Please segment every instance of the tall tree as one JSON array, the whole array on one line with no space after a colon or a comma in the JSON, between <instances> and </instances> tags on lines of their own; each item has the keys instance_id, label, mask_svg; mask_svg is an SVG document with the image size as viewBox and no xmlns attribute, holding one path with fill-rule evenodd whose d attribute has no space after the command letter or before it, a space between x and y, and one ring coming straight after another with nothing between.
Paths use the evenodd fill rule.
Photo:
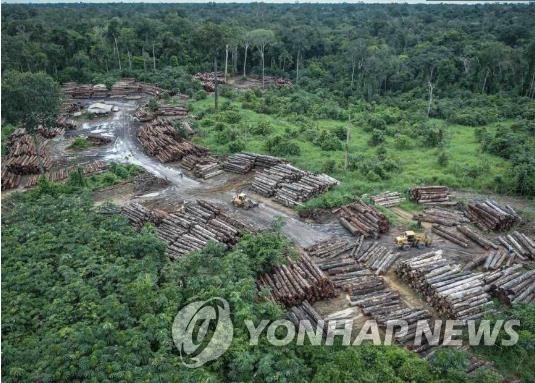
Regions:
<instances>
[{"instance_id":1,"label":"tall tree","mask_svg":"<svg viewBox=\"0 0 535 383\"><path fill-rule=\"evenodd\" d=\"M218 93L219 85L218 87L217 64L218 56L221 50L225 47L227 40L227 30L219 25L211 22L206 22L196 32L194 39L195 44L199 47L211 57L213 64L213 73L215 86L214 97L214 106L217 111L218 109Z\"/></svg>"},{"instance_id":2,"label":"tall tree","mask_svg":"<svg viewBox=\"0 0 535 383\"><path fill-rule=\"evenodd\" d=\"M11 71L6 73L3 78L2 87L3 94L1 99L2 109L2 115L6 121L21 125L33 136L37 152L39 152L38 142L36 134L38 127L49 128L53 128L61 105L61 90L58 83L53 80L50 76L42 72L35 73ZM41 172L43 171L43 167L40 162Z\"/></svg>"},{"instance_id":3,"label":"tall tree","mask_svg":"<svg viewBox=\"0 0 535 383\"><path fill-rule=\"evenodd\" d=\"M253 44L258 50L260 54L262 66L262 87L264 87L265 67L265 50L267 46L275 41L275 35L273 31L264 29L256 29L251 32L251 40Z\"/></svg>"},{"instance_id":4,"label":"tall tree","mask_svg":"<svg viewBox=\"0 0 535 383\"><path fill-rule=\"evenodd\" d=\"M251 37L250 32L244 32L241 39L241 44L244 48L244 52L243 71L243 76L245 79L246 75L246 71L247 59L248 50L251 44Z\"/></svg>"}]
</instances>

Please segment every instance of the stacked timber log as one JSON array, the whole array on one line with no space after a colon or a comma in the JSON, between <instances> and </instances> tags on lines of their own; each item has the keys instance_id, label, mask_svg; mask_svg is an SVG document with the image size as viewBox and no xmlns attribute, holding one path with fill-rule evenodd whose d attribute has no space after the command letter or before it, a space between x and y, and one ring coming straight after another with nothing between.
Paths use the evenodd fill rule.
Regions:
<instances>
[{"instance_id":1,"label":"stacked timber log","mask_svg":"<svg viewBox=\"0 0 535 383\"><path fill-rule=\"evenodd\" d=\"M535 260L535 241L530 238L524 234L517 231L515 231L510 234L504 235L498 237L498 241L513 255L518 258L522 260L530 259Z\"/></svg>"},{"instance_id":2,"label":"stacked timber log","mask_svg":"<svg viewBox=\"0 0 535 383\"><path fill-rule=\"evenodd\" d=\"M475 231L467 226L457 226L457 230L465 236L480 246L487 250L491 248L498 249L498 246L486 238L481 234Z\"/></svg>"},{"instance_id":3,"label":"stacked timber log","mask_svg":"<svg viewBox=\"0 0 535 383\"><path fill-rule=\"evenodd\" d=\"M293 85L292 81L291 80L280 77L265 76L264 81L266 84L266 80L269 85L274 85L278 87L288 87Z\"/></svg>"},{"instance_id":4,"label":"stacked timber log","mask_svg":"<svg viewBox=\"0 0 535 383\"><path fill-rule=\"evenodd\" d=\"M444 226L434 224L432 227L433 232L441 237L446 239L462 247L466 248L470 246L465 237L459 234L458 232L446 229L446 227Z\"/></svg>"},{"instance_id":5,"label":"stacked timber log","mask_svg":"<svg viewBox=\"0 0 535 383\"><path fill-rule=\"evenodd\" d=\"M158 177L150 173L146 172L142 172L142 173L136 176L134 180L134 192L137 194L141 194L149 192L149 191L162 189L170 185L169 181L163 178Z\"/></svg>"},{"instance_id":6,"label":"stacked timber log","mask_svg":"<svg viewBox=\"0 0 535 383\"><path fill-rule=\"evenodd\" d=\"M256 174L252 186L253 191L266 197L273 197L280 183L287 181L297 181L307 173L289 164L279 164Z\"/></svg>"},{"instance_id":7,"label":"stacked timber log","mask_svg":"<svg viewBox=\"0 0 535 383\"><path fill-rule=\"evenodd\" d=\"M38 134L42 137L47 139L51 139L64 134L65 130L65 129L59 127L51 128L44 128L40 126L37 130Z\"/></svg>"},{"instance_id":8,"label":"stacked timber log","mask_svg":"<svg viewBox=\"0 0 535 383\"><path fill-rule=\"evenodd\" d=\"M19 185L21 181L21 175L13 173L8 170L6 166L2 166L1 175L1 190L5 190L17 188Z\"/></svg>"},{"instance_id":9,"label":"stacked timber log","mask_svg":"<svg viewBox=\"0 0 535 383\"><path fill-rule=\"evenodd\" d=\"M139 229L141 227L148 222L152 222L153 217L151 211L140 204L136 202L132 202L125 205L121 208L121 213L128 218L130 224Z\"/></svg>"},{"instance_id":10,"label":"stacked timber log","mask_svg":"<svg viewBox=\"0 0 535 383\"><path fill-rule=\"evenodd\" d=\"M342 225L355 236L375 237L376 238L381 234L387 232L389 229L389 222L385 215L374 207L358 201L333 210L333 213L337 215Z\"/></svg>"},{"instance_id":11,"label":"stacked timber log","mask_svg":"<svg viewBox=\"0 0 535 383\"><path fill-rule=\"evenodd\" d=\"M97 173L103 171L107 168L107 166L106 162L100 160L96 160L85 165L82 168L84 175L87 175Z\"/></svg>"},{"instance_id":12,"label":"stacked timber log","mask_svg":"<svg viewBox=\"0 0 535 383\"><path fill-rule=\"evenodd\" d=\"M52 161L46 151L46 140L40 144L38 155L33 137L26 133L24 129L18 128L10 137L8 143L9 153L4 162L8 172L21 175L32 174L36 174L40 173L41 165L45 171L52 166Z\"/></svg>"},{"instance_id":13,"label":"stacked timber log","mask_svg":"<svg viewBox=\"0 0 535 383\"><path fill-rule=\"evenodd\" d=\"M257 285L259 289L268 288L274 300L287 307L295 306L306 300L313 303L315 301L335 296L335 288L333 282L329 280L325 274L318 268L306 254L300 253L298 260L287 265L276 267L269 273L262 274L257 280Z\"/></svg>"},{"instance_id":14,"label":"stacked timber log","mask_svg":"<svg viewBox=\"0 0 535 383\"><path fill-rule=\"evenodd\" d=\"M319 314L306 299L301 304L291 307L285 317L292 322L298 329L300 325L305 326L305 329L309 329L314 330L318 327L318 323L323 320ZM308 324L303 321L308 321L311 327L307 328ZM328 327L324 326L324 335L326 332L327 328Z\"/></svg>"},{"instance_id":15,"label":"stacked timber log","mask_svg":"<svg viewBox=\"0 0 535 383\"><path fill-rule=\"evenodd\" d=\"M439 250L417 256L399 263L396 269L396 273L413 288L424 296L439 313L447 317L461 320L478 319L491 310L492 300L487 292L488 288L485 284L484 275L466 270L461 270L460 266L451 264L442 256L443 252Z\"/></svg>"},{"instance_id":16,"label":"stacked timber log","mask_svg":"<svg viewBox=\"0 0 535 383\"><path fill-rule=\"evenodd\" d=\"M387 191L370 197L375 205L378 205L386 207L390 207L399 205L399 204L406 199L398 192L391 192Z\"/></svg>"},{"instance_id":17,"label":"stacked timber log","mask_svg":"<svg viewBox=\"0 0 535 383\"><path fill-rule=\"evenodd\" d=\"M354 256L362 245L362 237L355 241L350 241L340 238L334 237L315 244L309 247L304 249L307 254L312 257L320 269L325 272L334 283L336 287L345 291L350 291L354 284L359 282L361 277L373 275L372 271L356 261Z\"/></svg>"},{"instance_id":18,"label":"stacked timber log","mask_svg":"<svg viewBox=\"0 0 535 383\"><path fill-rule=\"evenodd\" d=\"M62 88L64 93L73 98L81 98L79 99L90 98L123 97L142 94L144 94L159 97L165 93L166 91L154 85L139 82L132 78L125 78L113 84L111 91L103 84L98 84L94 85L90 84L80 84L73 82L65 83Z\"/></svg>"},{"instance_id":19,"label":"stacked timber log","mask_svg":"<svg viewBox=\"0 0 535 383\"><path fill-rule=\"evenodd\" d=\"M229 157L223 166L224 170L231 172L242 174L246 174L253 169L258 166L259 167L268 168L279 164L286 163L286 161L280 158L272 156L259 154L255 153L250 153L244 152L242 153L237 153L230 156Z\"/></svg>"},{"instance_id":20,"label":"stacked timber log","mask_svg":"<svg viewBox=\"0 0 535 383\"><path fill-rule=\"evenodd\" d=\"M142 122L146 122L151 121L155 118L156 118L156 113L149 110L146 105L143 105L136 109L136 110L133 115L138 121Z\"/></svg>"},{"instance_id":21,"label":"stacked timber log","mask_svg":"<svg viewBox=\"0 0 535 383\"><path fill-rule=\"evenodd\" d=\"M333 237L326 240L321 241L304 249L309 256L316 258L328 259L335 258L351 250L355 247L355 243L351 241L337 237Z\"/></svg>"},{"instance_id":22,"label":"stacked timber log","mask_svg":"<svg viewBox=\"0 0 535 383\"><path fill-rule=\"evenodd\" d=\"M485 281L490 287L490 292L495 296L503 303L507 305L525 303L535 303L535 270L524 271L519 265L516 265L508 268L490 273L485 276Z\"/></svg>"},{"instance_id":23,"label":"stacked timber log","mask_svg":"<svg viewBox=\"0 0 535 383\"><path fill-rule=\"evenodd\" d=\"M213 72L200 72L196 74L195 73L194 78L200 81L205 91L210 92L214 92L216 84L216 77ZM220 85L226 83L223 73L219 72L217 74L217 81Z\"/></svg>"},{"instance_id":24,"label":"stacked timber log","mask_svg":"<svg viewBox=\"0 0 535 383\"><path fill-rule=\"evenodd\" d=\"M487 270L495 270L500 268L503 266L510 266L515 258L503 247L498 247L498 249L490 251L486 256L485 260L484 258L483 268Z\"/></svg>"},{"instance_id":25,"label":"stacked timber log","mask_svg":"<svg viewBox=\"0 0 535 383\"><path fill-rule=\"evenodd\" d=\"M221 169L221 165L218 159L212 156L206 156L188 155L183 157L181 161L181 166L193 172L194 175L199 178L208 179L223 173Z\"/></svg>"},{"instance_id":26,"label":"stacked timber log","mask_svg":"<svg viewBox=\"0 0 535 383\"><path fill-rule=\"evenodd\" d=\"M168 106L162 105L164 106L159 106L156 112L157 116L168 117L186 117L188 113L188 110L183 106Z\"/></svg>"},{"instance_id":27,"label":"stacked timber log","mask_svg":"<svg viewBox=\"0 0 535 383\"><path fill-rule=\"evenodd\" d=\"M198 146L180 137L178 133L171 123L165 120L156 119L142 126L138 132L138 138L145 151L150 155L155 157L162 162L167 162L180 160L187 155L191 155L204 156L208 154L207 149Z\"/></svg>"},{"instance_id":28,"label":"stacked timber log","mask_svg":"<svg viewBox=\"0 0 535 383\"><path fill-rule=\"evenodd\" d=\"M385 328L389 322L397 320L408 322L408 330L406 334L400 334L395 336L395 340L412 350L422 354L429 350L430 346L426 343L418 346L413 345L416 331L416 325L419 320L428 320L432 318L431 312L424 308L412 308L406 305L402 300L399 294L389 288L381 277L372 275L361 278L361 282L355 285L351 291L350 296L350 304L361 308L362 312L376 320L378 325Z\"/></svg>"},{"instance_id":29,"label":"stacked timber log","mask_svg":"<svg viewBox=\"0 0 535 383\"><path fill-rule=\"evenodd\" d=\"M107 168L107 164L103 161L98 160L93 162L83 165L79 167L75 166L70 166L51 170L46 174L46 178L50 181L54 182L58 182L63 181L69 178L73 172L79 168L84 175L89 175L101 172ZM41 175L32 175L25 180L24 188L30 188L36 186Z\"/></svg>"},{"instance_id":30,"label":"stacked timber log","mask_svg":"<svg viewBox=\"0 0 535 383\"><path fill-rule=\"evenodd\" d=\"M369 269L374 270L377 275L386 273L399 256L399 253L394 252L390 249L382 245L378 242L374 242L354 254L354 258L359 262L364 263Z\"/></svg>"},{"instance_id":31,"label":"stacked timber log","mask_svg":"<svg viewBox=\"0 0 535 383\"><path fill-rule=\"evenodd\" d=\"M163 240L167 242L167 253L170 258L175 259L194 251L201 250L211 241L227 246L234 245L244 232L253 230L249 224L230 214L217 205L207 201L197 200L198 201L185 203L182 209L171 213L165 213L155 210L149 210L138 204L134 203L123 208L123 214L128 217L131 223L138 228L148 222L155 224L157 235Z\"/></svg>"},{"instance_id":32,"label":"stacked timber log","mask_svg":"<svg viewBox=\"0 0 535 383\"><path fill-rule=\"evenodd\" d=\"M425 208L422 212L418 213L413 216L413 220L426 222L438 224L445 226L456 226L470 221L465 217L463 212L458 211L454 210L449 210L441 208Z\"/></svg>"},{"instance_id":33,"label":"stacked timber log","mask_svg":"<svg viewBox=\"0 0 535 383\"><path fill-rule=\"evenodd\" d=\"M468 205L466 213L467 217L475 224L484 230L503 231L509 230L514 224L520 221L520 216L515 212L513 208L508 205L500 205L491 200L486 200L482 201L475 201L469 204Z\"/></svg>"},{"instance_id":34,"label":"stacked timber log","mask_svg":"<svg viewBox=\"0 0 535 383\"><path fill-rule=\"evenodd\" d=\"M337 180L325 174L314 174L308 173L295 182L284 182L280 183L278 188L275 193L274 200L288 207L294 207L311 198L317 195L324 193L338 184Z\"/></svg>"},{"instance_id":35,"label":"stacked timber log","mask_svg":"<svg viewBox=\"0 0 535 383\"><path fill-rule=\"evenodd\" d=\"M438 204L450 201L449 200L449 189L444 186L427 186L423 187L417 187L413 188L409 191L410 199L418 203L425 204Z\"/></svg>"},{"instance_id":36,"label":"stacked timber log","mask_svg":"<svg viewBox=\"0 0 535 383\"><path fill-rule=\"evenodd\" d=\"M87 140L88 140L90 144L99 146L108 144L112 142L112 138L113 137L96 134L90 134L87 136Z\"/></svg>"},{"instance_id":37,"label":"stacked timber log","mask_svg":"<svg viewBox=\"0 0 535 383\"><path fill-rule=\"evenodd\" d=\"M223 165L223 169L226 171L241 174L245 174L249 172L254 168L255 162L255 158L254 154L246 153L237 153L228 157L227 161Z\"/></svg>"},{"instance_id":38,"label":"stacked timber log","mask_svg":"<svg viewBox=\"0 0 535 383\"><path fill-rule=\"evenodd\" d=\"M58 128L62 128L66 130L73 130L77 128L77 123L66 115L60 115L56 120L56 125Z\"/></svg>"}]
</instances>

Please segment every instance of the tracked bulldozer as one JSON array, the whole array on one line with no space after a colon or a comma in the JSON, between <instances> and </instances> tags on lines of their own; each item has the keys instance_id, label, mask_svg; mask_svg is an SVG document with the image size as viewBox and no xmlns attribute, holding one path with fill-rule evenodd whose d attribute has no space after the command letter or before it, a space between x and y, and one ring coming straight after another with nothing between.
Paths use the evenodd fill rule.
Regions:
<instances>
[{"instance_id":1,"label":"tracked bulldozer","mask_svg":"<svg viewBox=\"0 0 535 383\"><path fill-rule=\"evenodd\" d=\"M258 206L258 202L252 200L252 199L248 198L246 194L242 192L241 192L233 196L232 203L235 207L246 209L250 209L255 207Z\"/></svg>"},{"instance_id":2,"label":"tracked bulldozer","mask_svg":"<svg viewBox=\"0 0 535 383\"><path fill-rule=\"evenodd\" d=\"M403 250L407 250L413 247L419 248L420 249L431 245L432 241L430 237L425 233L416 233L413 231L407 231L400 236L397 236L395 241L397 248Z\"/></svg>"}]
</instances>

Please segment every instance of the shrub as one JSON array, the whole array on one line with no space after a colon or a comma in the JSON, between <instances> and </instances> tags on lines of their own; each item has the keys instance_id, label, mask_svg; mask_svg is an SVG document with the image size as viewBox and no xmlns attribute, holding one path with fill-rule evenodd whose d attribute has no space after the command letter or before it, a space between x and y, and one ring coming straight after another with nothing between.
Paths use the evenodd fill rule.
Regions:
<instances>
[{"instance_id":1,"label":"shrub","mask_svg":"<svg viewBox=\"0 0 535 383\"><path fill-rule=\"evenodd\" d=\"M269 135L273 130L272 124L268 121L261 121L256 124L257 125L252 125L249 127L249 131L253 134L258 135Z\"/></svg>"},{"instance_id":2,"label":"shrub","mask_svg":"<svg viewBox=\"0 0 535 383\"><path fill-rule=\"evenodd\" d=\"M329 159L323 163L321 170L324 173L333 173L336 171L337 165L336 161L332 159Z\"/></svg>"},{"instance_id":3,"label":"shrub","mask_svg":"<svg viewBox=\"0 0 535 383\"><path fill-rule=\"evenodd\" d=\"M226 123L232 124L236 124L240 122L242 117L238 111L232 110L224 110L226 111L220 113L219 116L219 120Z\"/></svg>"},{"instance_id":4,"label":"shrub","mask_svg":"<svg viewBox=\"0 0 535 383\"><path fill-rule=\"evenodd\" d=\"M373 129L371 136L368 142L369 145L372 146L376 146L384 142L385 140L385 135L383 131L378 129Z\"/></svg>"},{"instance_id":5,"label":"shrub","mask_svg":"<svg viewBox=\"0 0 535 383\"><path fill-rule=\"evenodd\" d=\"M394 145L395 145L397 149L403 150L404 149L408 149L412 147L412 142L411 138L406 135L402 134L396 134L395 138L394 139Z\"/></svg>"},{"instance_id":6,"label":"shrub","mask_svg":"<svg viewBox=\"0 0 535 383\"><path fill-rule=\"evenodd\" d=\"M300 149L298 145L294 142L279 135L278 135L271 138L266 141L265 148L269 153L277 156L298 155L300 154Z\"/></svg>"},{"instance_id":7,"label":"shrub","mask_svg":"<svg viewBox=\"0 0 535 383\"><path fill-rule=\"evenodd\" d=\"M329 131L322 129L320 134L315 137L313 143L318 146L323 150L327 151L340 150L342 149L342 145L340 141L336 136L336 135Z\"/></svg>"},{"instance_id":8,"label":"shrub","mask_svg":"<svg viewBox=\"0 0 535 383\"><path fill-rule=\"evenodd\" d=\"M446 167L448 164L449 158L446 152L444 151L442 151L438 154L437 159L437 163L442 167Z\"/></svg>"},{"instance_id":9,"label":"shrub","mask_svg":"<svg viewBox=\"0 0 535 383\"><path fill-rule=\"evenodd\" d=\"M243 140L239 139L238 139L229 143L228 148L229 152L234 153L239 152L244 150L246 146Z\"/></svg>"}]
</instances>

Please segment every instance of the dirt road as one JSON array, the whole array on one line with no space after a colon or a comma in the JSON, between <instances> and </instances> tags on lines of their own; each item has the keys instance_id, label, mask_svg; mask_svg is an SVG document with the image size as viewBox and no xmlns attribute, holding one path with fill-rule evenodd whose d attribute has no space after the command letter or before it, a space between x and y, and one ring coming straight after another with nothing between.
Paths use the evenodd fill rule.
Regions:
<instances>
[{"instance_id":1,"label":"dirt road","mask_svg":"<svg viewBox=\"0 0 535 383\"><path fill-rule=\"evenodd\" d=\"M136 134L140 124L131 117L139 102L135 101L106 100L106 102L117 106L120 110L106 117L84 123L73 135L96 133L114 137L113 145L109 146L91 148L77 153L78 160L101 158L110 162L118 162L135 164L158 177L168 180L172 185L162 191L139 197L143 200L157 202L191 200L201 198L224 204L237 214L245 218L261 228L267 228L279 217L284 223L283 232L298 245L307 246L333 235L339 235L348 236L347 232L336 222L325 224L312 224L300 221L294 212L276 204L269 200L263 200L258 208L247 210L236 209L230 203L233 194L236 190L231 187L221 187L221 183L227 180L197 180L190 177L177 167L161 163L157 160L145 154L139 145Z\"/></svg>"}]
</instances>

